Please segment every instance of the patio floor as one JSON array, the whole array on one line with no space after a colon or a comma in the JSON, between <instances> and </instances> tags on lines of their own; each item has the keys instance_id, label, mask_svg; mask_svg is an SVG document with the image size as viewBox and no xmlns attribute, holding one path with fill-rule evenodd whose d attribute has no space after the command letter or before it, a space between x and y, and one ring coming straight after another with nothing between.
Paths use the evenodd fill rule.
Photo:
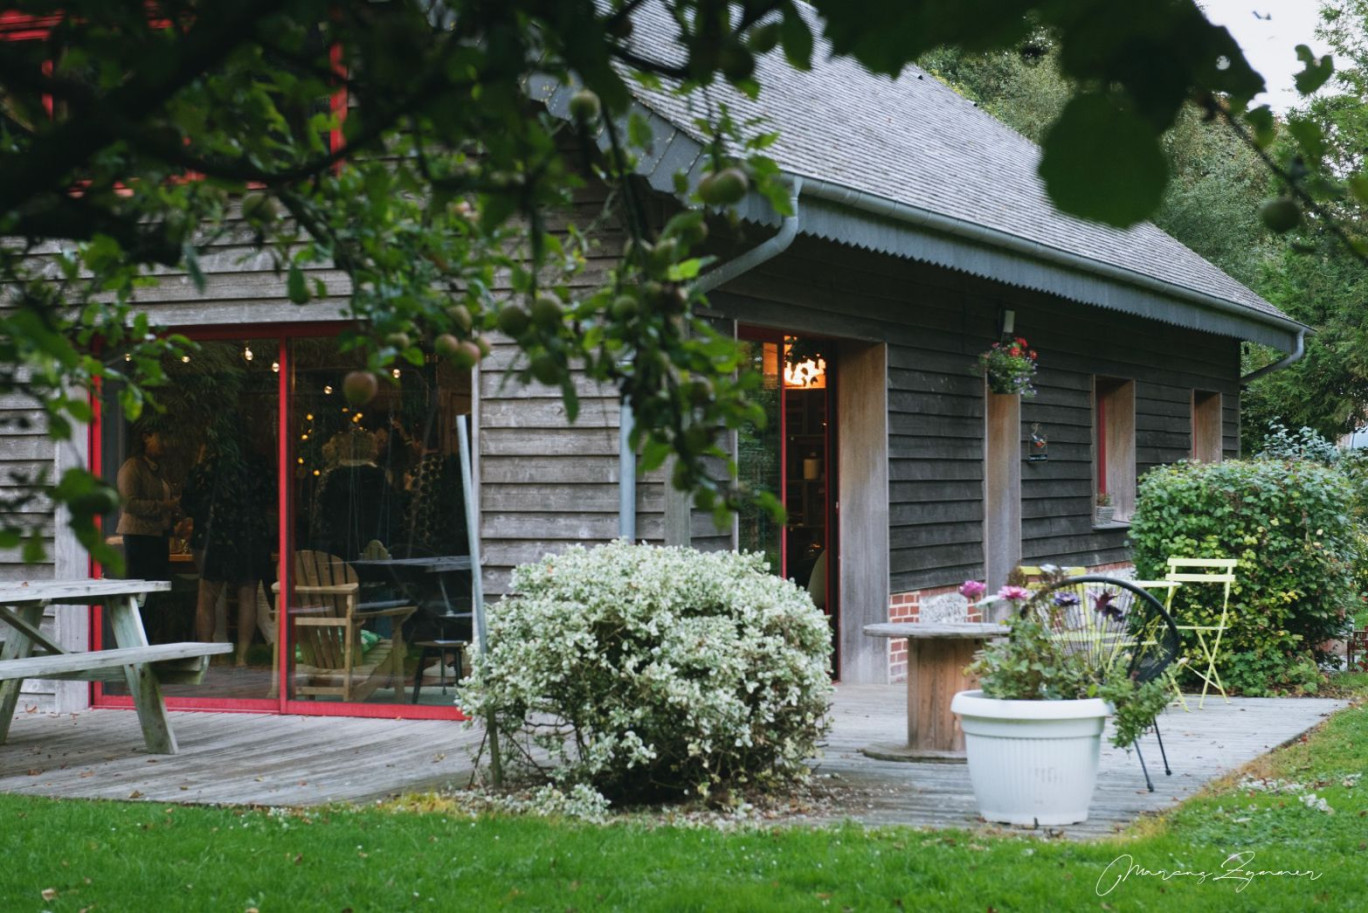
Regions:
<instances>
[{"instance_id":1,"label":"patio floor","mask_svg":"<svg viewBox=\"0 0 1368 913\"><path fill-rule=\"evenodd\" d=\"M181 754L173 756L148 755L133 711L99 710L62 715L19 712L0 754L0 791L17 794L211 804L308 805L337 801L366 802L402 793L466 784L481 730L450 722L178 712L171 715ZM1104 836L1145 814L1165 810L1216 778L1300 735L1346 703L1328 699L1235 699L1229 704L1209 697L1203 710L1170 709L1161 722L1174 776L1165 777L1152 735L1142 743L1157 792L1147 793L1137 759L1104 743L1098 787L1089 823L1062 829L1069 838ZM905 685L837 687L832 729L823 756L816 761L817 776L845 791L847 797L832 820L850 818L869 824L981 828L964 764L885 762L864 757L858 747L897 738L905 732Z\"/></svg>"}]
</instances>

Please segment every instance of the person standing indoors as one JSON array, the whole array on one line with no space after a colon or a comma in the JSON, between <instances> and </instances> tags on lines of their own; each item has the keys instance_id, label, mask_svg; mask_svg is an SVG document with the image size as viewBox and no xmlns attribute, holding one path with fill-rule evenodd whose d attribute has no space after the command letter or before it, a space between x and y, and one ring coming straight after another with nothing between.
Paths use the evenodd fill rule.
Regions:
<instances>
[{"instance_id":1,"label":"person standing indoors","mask_svg":"<svg viewBox=\"0 0 1368 913\"><path fill-rule=\"evenodd\" d=\"M123 503L116 531L122 536L125 561L125 577L131 579L170 580L170 533L179 512L179 505L165 476L162 460L166 452L166 444L162 432L141 427L134 435L136 452L123 463L117 474L117 487ZM166 594L149 594L143 610L150 641L160 643L179 639L173 611L167 600L159 598Z\"/></svg>"},{"instance_id":2,"label":"person standing indoors","mask_svg":"<svg viewBox=\"0 0 1368 913\"><path fill-rule=\"evenodd\" d=\"M126 575L130 579L170 580L169 546L171 527L179 511L179 505L163 472L161 461L167 450L162 432L143 428L137 434L138 451L123 463L117 474L117 487L123 502L122 511L116 531L123 537Z\"/></svg>"},{"instance_id":3,"label":"person standing indoors","mask_svg":"<svg viewBox=\"0 0 1368 913\"><path fill-rule=\"evenodd\" d=\"M272 493L268 483L274 474L260 457L242 454L235 439L226 446L204 447L185 484L182 501L188 514L193 518L193 531L190 543L200 570L195 626L196 639L207 642L214 640L215 613L219 597L227 585L237 594L237 633L236 666L244 667L257 624L257 598L259 583L273 578L270 551L275 532L269 515Z\"/></svg>"}]
</instances>

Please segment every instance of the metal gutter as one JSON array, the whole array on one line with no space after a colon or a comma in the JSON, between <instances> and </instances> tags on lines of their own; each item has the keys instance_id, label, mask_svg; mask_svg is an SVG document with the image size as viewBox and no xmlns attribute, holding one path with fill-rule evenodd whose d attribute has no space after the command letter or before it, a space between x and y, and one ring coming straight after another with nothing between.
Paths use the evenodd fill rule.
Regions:
<instances>
[{"instance_id":1,"label":"metal gutter","mask_svg":"<svg viewBox=\"0 0 1368 913\"><path fill-rule=\"evenodd\" d=\"M1260 378L1288 367L1302 359L1305 354L1305 336L1307 331L1304 327L1298 334L1293 352L1276 362L1254 371L1240 378L1240 385L1245 386Z\"/></svg>"},{"instance_id":2,"label":"metal gutter","mask_svg":"<svg viewBox=\"0 0 1368 913\"><path fill-rule=\"evenodd\" d=\"M807 179L792 175L789 200L791 213L783 218L779 231L773 236L741 255L716 267L699 277L693 284L693 289L704 294L764 263L785 251L796 237L800 228L799 198Z\"/></svg>"},{"instance_id":3,"label":"metal gutter","mask_svg":"<svg viewBox=\"0 0 1368 913\"><path fill-rule=\"evenodd\" d=\"M998 230L967 222L828 181L808 177L803 179L805 192L813 197L940 234L951 235L990 248L1009 252L1035 261L1155 294L1171 300L1178 300L1243 321L1259 323L1301 338L1308 328L1290 319L1267 313L1193 289L1179 286L1120 267L1065 251ZM904 255L915 256L915 252L909 251Z\"/></svg>"}]
</instances>

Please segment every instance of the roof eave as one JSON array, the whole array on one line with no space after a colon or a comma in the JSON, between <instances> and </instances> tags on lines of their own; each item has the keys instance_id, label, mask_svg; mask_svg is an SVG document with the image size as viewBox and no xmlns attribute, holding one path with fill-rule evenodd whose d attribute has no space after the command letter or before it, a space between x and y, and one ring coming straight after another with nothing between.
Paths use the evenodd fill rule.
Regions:
<instances>
[{"instance_id":1,"label":"roof eave","mask_svg":"<svg viewBox=\"0 0 1368 913\"><path fill-rule=\"evenodd\" d=\"M1261 343L1290 354L1309 327L1292 320L1001 231L895 201L807 174L787 173L803 182L799 233L957 270L976 276L1190 329ZM639 101L633 101L633 113L644 117L652 132L652 141L635 168L654 190L674 195L676 173L684 172L692 189L703 176L707 162L704 145ZM575 90L548 77L531 80L528 94L545 103L551 114L569 119L569 99ZM738 216L749 221L778 226L782 220L763 197L752 191L738 206ZM602 149L609 145L605 130L597 138Z\"/></svg>"}]
</instances>

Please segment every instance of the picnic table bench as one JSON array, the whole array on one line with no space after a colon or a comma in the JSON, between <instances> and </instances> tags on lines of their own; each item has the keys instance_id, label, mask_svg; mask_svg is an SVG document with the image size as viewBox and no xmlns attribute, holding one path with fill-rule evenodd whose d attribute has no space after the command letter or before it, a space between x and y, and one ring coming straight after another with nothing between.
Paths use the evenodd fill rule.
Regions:
<instances>
[{"instance_id":1,"label":"picnic table bench","mask_svg":"<svg viewBox=\"0 0 1368 913\"><path fill-rule=\"evenodd\" d=\"M34 678L94 681L125 681L132 697L149 752L161 754L175 754L178 748L167 716L161 683L199 683L212 655L232 652L232 644L190 642L150 645L147 640L138 607L147 594L170 590L169 581L91 579L0 584L0 625L4 626L5 639L0 654L0 744L6 740L24 679ZM50 605L103 605L115 639L115 648L85 652L67 652L40 631L43 610Z\"/></svg>"}]
</instances>

